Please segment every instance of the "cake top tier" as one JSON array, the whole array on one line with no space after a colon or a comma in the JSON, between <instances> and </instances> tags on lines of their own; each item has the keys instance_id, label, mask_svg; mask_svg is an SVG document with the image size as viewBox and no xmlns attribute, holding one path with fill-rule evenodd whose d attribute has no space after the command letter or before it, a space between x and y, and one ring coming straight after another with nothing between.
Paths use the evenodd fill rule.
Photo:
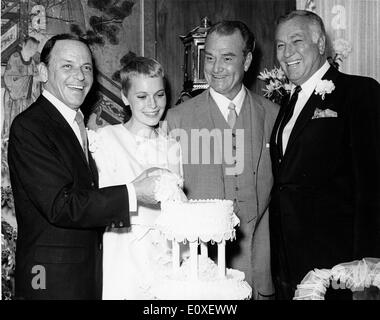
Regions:
<instances>
[{"instance_id":1,"label":"cake top tier","mask_svg":"<svg viewBox=\"0 0 380 320\"><path fill-rule=\"evenodd\" d=\"M164 234L167 239L179 242L187 241L192 242L200 240L204 242L213 241L218 242L235 238L235 231L234 227L239 223L239 219L233 212L233 202L230 200L211 199L213 200L190 200L187 202L169 201L161 203L161 214L156 221L156 227Z\"/></svg>"}]
</instances>

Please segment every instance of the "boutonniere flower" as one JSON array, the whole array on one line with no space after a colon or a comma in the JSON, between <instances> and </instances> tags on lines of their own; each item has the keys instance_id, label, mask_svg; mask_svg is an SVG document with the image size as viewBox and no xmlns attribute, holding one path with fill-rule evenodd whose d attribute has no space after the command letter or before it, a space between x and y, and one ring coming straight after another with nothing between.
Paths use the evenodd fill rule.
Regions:
<instances>
[{"instance_id":1,"label":"boutonniere flower","mask_svg":"<svg viewBox=\"0 0 380 320\"><path fill-rule=\"evenodd\" d=\"M315 89L315 94L318 94L322 96L322 100L324 100L326 94L330 94L335 88L333 81L329 80L320 80L317 84L316 88Z\"/></svg>"},{"instance_id":2,"label":"boutonniere flower","mask_svg":"<svg viewBox=\"0 0 380 320\"><path fill-rule=\"evenodd\" d=\"M101 138L99 134L92 130L87 129L88 144L88 148L91 153L95 153L96 151L100 146L101 142Z\"/></svg>"}]
</instances>

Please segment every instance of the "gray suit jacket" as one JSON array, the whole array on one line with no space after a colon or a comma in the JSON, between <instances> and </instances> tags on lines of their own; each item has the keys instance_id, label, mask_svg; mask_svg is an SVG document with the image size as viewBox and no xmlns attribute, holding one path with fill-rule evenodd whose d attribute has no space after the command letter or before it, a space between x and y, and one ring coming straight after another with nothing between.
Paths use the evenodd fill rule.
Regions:
<instances>
[{"instance_id":1,"label":"gray suit jacket","mask_svg":"<svg viewBox=\"0 0 380 320\"><path fill-rule=\"evenodd\" d=\"M253 233L251 246L252 250L252 275L254 294L256 298L273 294L273 289L270 270L270 251L268 217L268 204L273 181L269 148L270 135L278 112L279 107L266 99L247 90L247 95L245 99L249 99L249 105L251 109L251 139L253 154L253 163L254 179L252 183L256 191L255 205L249 209L255 213L250 212L247 218L243 217L242 224L254 221L251 233ZM216 127L211 116L211 103L214 103L208 89L206 91L176 107L169 110L166 118L169 130L180 129L188 136L190 142L191 129L207 129L211 131ZM189 198L213 198L224 195L223 185L222 164L186 164L185 158L184 171L185 189ZM185 155L190 144L186 145L187 141L181 139L182 150ZM211 159L214 150L211 146Z\"/></svg>"}]
</instances>

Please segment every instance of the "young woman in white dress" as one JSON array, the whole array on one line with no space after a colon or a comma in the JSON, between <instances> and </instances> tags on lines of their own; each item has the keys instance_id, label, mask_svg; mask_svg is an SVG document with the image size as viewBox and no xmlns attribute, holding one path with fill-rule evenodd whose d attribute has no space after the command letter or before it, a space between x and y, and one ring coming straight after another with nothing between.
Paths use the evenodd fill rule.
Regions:
<instances>
[{"instance_id":1,"label":"young woman in white dress","mask_svg":"<svg viewBox=\"0 0 380 320\"><path fill-rule=\"evenodd\" d=\"M135 57L119 72L122 86L122 99L125 104L130 106L132 115L129 121L123 124L103 127L94 132L89 131L89 148L97 164L99 175L99 181L100 187L129 183L145 170L152 167L166 168L178 177L182 177L182 170L179 144L173 139L169 138L160 132L157 127L166 106L166 96L164 84L164 73L162 67L156 60L143 57ZM169 249L165 240L154 228L154 222L160 211L160 204L148 206L139 202L137 212L131 212L131 228L108 228L103 237L103 299L154 299L149 293L150 284L159 272L159 267L170 261Z\"/></svg>"}]
</instances>

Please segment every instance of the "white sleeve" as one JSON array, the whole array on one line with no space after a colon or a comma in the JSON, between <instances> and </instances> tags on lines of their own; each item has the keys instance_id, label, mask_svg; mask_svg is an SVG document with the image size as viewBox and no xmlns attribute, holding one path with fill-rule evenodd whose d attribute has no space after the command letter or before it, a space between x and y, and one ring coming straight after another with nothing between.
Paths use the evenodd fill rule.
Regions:
<instances>
[{"instance_id":1,"label":"white sleeve","mask_svg":"<svg viewBox=\"0 0 380 320\"><path fill-rule=\"evenodd\" d=\"M129 183L126 185L127 187L129 199L129 211L132 212L136 212L137 210L137 198L135 189L133 184L131 183Z\"/></svg>"},{"instance_id":2,"label":"white sleeve","mask_svg":"<svg viewBox=\"0 0 380 320\"><path fill-rule=\"evenodd\" d=\"M168 169L179 176L181 178L183 178L183 170L182 155L182 151L180 143L173 139L169 139L168 147L168 158L167 156L168 162Z\"/></svg>"}]
</instances>

